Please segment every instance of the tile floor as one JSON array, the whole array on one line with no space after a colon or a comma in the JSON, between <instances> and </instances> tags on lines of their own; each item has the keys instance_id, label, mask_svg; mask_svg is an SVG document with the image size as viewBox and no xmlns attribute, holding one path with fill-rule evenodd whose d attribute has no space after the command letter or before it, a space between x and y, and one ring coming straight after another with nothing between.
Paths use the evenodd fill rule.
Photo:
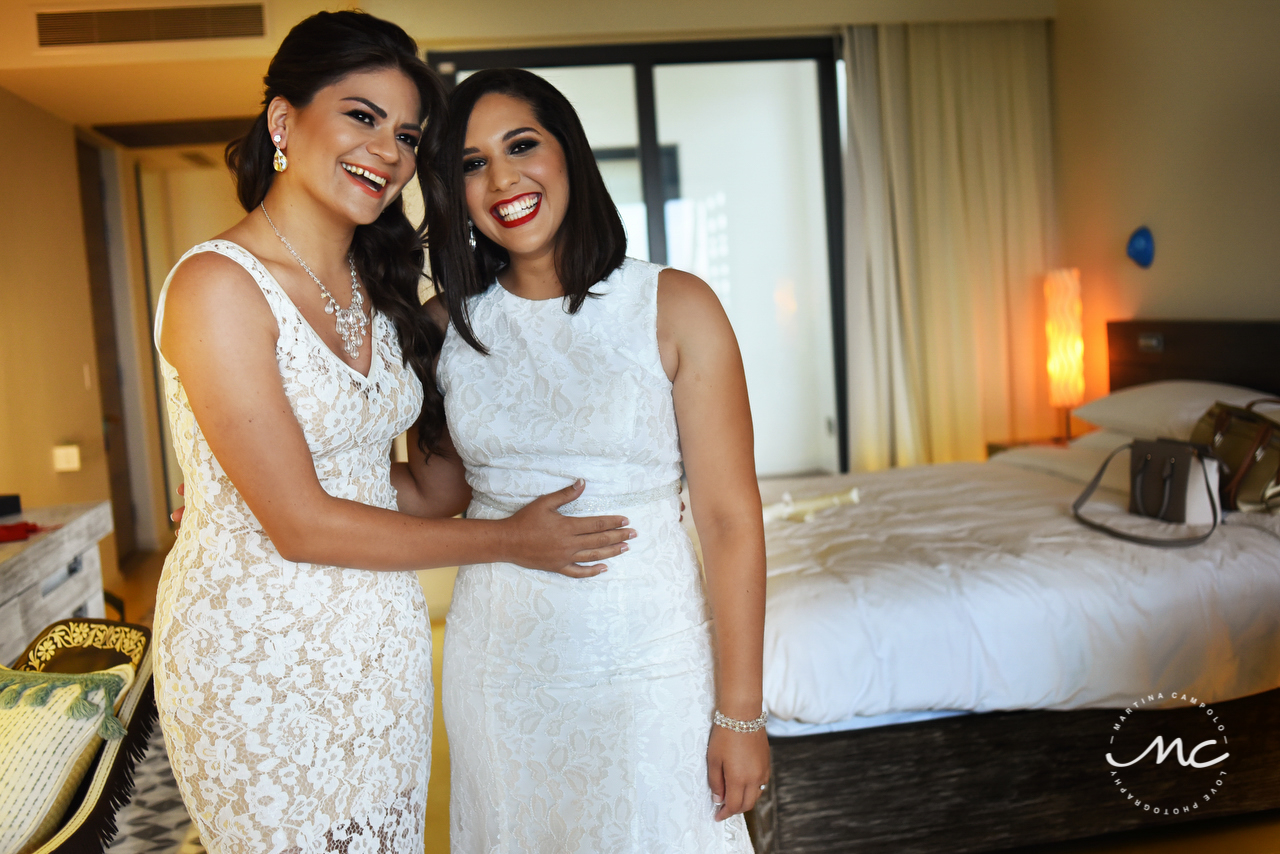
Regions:
<instances>
[{"instance_id":1,"label":"tile floor","mask_svg":"<svg viewBox=\"0 0 1280 854\"><path fill-rule=\"evenodd\" d=\"M157 725L149 742L147 753L135 768L135 793L133 798L117 815L117 837L107 851L111 854L205 854L179 795L170 767L160 730Z\"/></svg>"}]
</instances>

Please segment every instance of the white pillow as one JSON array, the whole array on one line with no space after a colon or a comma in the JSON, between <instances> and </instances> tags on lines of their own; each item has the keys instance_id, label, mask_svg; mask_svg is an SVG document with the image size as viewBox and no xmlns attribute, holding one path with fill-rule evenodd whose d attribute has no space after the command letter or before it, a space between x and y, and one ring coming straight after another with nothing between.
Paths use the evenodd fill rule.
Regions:
<instances>
[{"instance_id":1,"label":"white pillow","mask_svg":"<svg viewBox=\"0 0 1280 854\"><path fill-rule=\"evenodd\" d=\"M1073 413L1076 417L1109 431L1141 439L1168 438L1187 441L1197 421L1217 401L1242 406L1253 400L1271 396L1263 392L1235 386L1199 381L1172 380L1140 385L1121 390L1074 409Z\"/></svg>"},{"instance_id":2,"label":"white pillow","mask_svg":"<svg viewBox=\"0 0 1280 854\"><path fill-rule=\"evenodd\" d=\"M1131 442L1133 437L1105 430L1096 430L1072 440L1070 444L1074 448L1083 448L1110 452L1116 448Z\"/></svg>"}]
</instances>

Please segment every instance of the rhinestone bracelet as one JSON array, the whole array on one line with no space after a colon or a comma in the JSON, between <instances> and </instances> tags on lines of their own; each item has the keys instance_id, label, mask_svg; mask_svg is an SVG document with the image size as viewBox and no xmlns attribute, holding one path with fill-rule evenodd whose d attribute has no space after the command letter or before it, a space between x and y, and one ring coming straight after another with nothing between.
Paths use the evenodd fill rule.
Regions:
<instances>
[{"instance_id":1,"label":"rhinestone bracelet","mask_svg":"<svg viewBox=\"0 0 1280 854\"><path fill-rule=\"evenodd\" d=\"M742 721L726 717L717 709L714 714L714 724L739 733L750 733L758 731L765 726L768 716L767 711L763 711L759 717L750 721Z\"/></svg>"}]
</instances>

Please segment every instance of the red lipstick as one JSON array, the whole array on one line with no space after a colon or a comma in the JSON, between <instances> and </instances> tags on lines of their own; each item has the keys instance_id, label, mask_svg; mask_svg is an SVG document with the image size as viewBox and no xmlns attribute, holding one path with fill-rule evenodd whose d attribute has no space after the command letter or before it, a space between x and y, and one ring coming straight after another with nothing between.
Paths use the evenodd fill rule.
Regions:
<instances>
[{"instance_id":1,"label":"red lipstick","mask_svg":"<svg viewBox=\"0 0 1280 854\"><path fill-rule=\"evenodd\" d=\"M387 182L391 179L389 175L373 168L356 164L342 163L343 170L352 181L362 190L375 198L381 198L385 191ZM378 186L367 176L375 176L384 182L382 186ZM365 177L353 173L350 168L355 168L367 173Z\"/></svg>"},{"instance_id":2,"label":"red lipstick","mask_svg":"<svg viewBox=\"0 0 1280 854\"><path fill-rule=\"evenodd\" d=\"M542 198L541 193L524 193L515 197L497 202L490 209L491 216L501 225L506 228L512 228L520 226L533 219L540 209ZM500 208L530 197L536 198L528 212L516 219L507 221L499 212Z\"/></svg>"}]
</instances>

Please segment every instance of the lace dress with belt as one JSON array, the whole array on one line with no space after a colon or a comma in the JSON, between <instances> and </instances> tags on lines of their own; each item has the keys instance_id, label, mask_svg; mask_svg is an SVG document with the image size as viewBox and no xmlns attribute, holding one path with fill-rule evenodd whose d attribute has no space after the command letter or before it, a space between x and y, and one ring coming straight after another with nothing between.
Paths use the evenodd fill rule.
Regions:
<instances>
[{"instance_id":1,"label":"lace dress with belt","mask_svg":"<svg viewBox=\"0 0 1280 854\"><path fill-rule=\"evenodd\" d=\"M491 354L482 356L449 329L438 368L451 432L473 490L471 518L501 518L538 496L585 477L585 496L562 511L576 515L624 513L638 533L628 553L610 560L606 574L578 580L500 562L461 567L446 628L442 698L451 754L451 842L454 853L563 854L567 852L748 854L751 850L742 816L716 824L705 762L715 695L710 625L702 579L690 541L679 521L680 452L671 386L661 366L656 335L658 266L630 259L594 290L577 314L568 314L562 300L528 301L495 284L468 304L473 328Z\"/></svg>"},{"instance_id":2,"label":"lace dress with belt","mask_svg":"<svg viewBox=\"0 0 1280 854\"><path fill-rule=\"evenodd\" d=\"M367 571L292 562L282 558L211 452L191 409L178 373L160 356L169 420L186 487L186 514L160 580L155 615L155 687L163 733L182 796L209 852L370 852L422 854L432 705L430 629L423 594L413 573ZM328 349L260 261L235 243L211 240L185 253L218 252L250 272L266 297L279 329L276 351L283 386L310 448L320 483L330 495L393 510L397 505L389 474L390 444L419 414L423 395L417 376L403 364L396 329L384 315L374 312L370 337L374 352L368 377L360 375ZM162 291L156 321L158 343L165 301Z\"/></svg>"}]
</instances>

